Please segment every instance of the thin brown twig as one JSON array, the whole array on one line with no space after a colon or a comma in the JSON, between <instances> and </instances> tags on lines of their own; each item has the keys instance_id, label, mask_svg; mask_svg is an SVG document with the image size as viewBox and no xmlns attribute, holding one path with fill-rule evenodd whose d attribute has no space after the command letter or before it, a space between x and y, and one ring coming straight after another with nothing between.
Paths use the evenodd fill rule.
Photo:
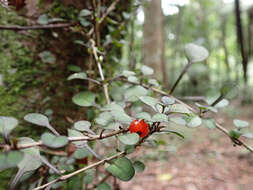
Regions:
<instances>
[{"instance_id":1,"label":"thin brown twig","mask_svg":"<svg viewBox=\"0 0 253 190\"><path fill-rule=\"evenodd\" d=\"M101 79L104 84L103 83L104 93L106 98L107 104L110 104L110 99L108 89L108 83L104 83L105 80L103 72L102 67L97 54L97 50L95 46L95 41L92 39L90 39L91 46L95 60L97 64L98 69L100 74Z\"/></svg>"},{"instance_id":2,"label":"thin brown twig","mask_svg":"<svg viewBox=\"0 0 253 190\"><path fill-rule=\"evenodd\" d=\"M121 157L125 154L125 151L121 151L123 152L120 152L115 155L108 158L106 158L102 160L88 166L75 171L69 174L68 174L61 176L58 178L50 182L38 187L33 189L34 190L40 190L52 185L60 181L64 181L74 176L87 170L103 164L108 161L112 160L116 158Z\"/></svg>"},{"instance_id":3,"label":"thin brown twig","mask_svg":"<svg viewBox=\"0 0 253 190\"><path fill-rule=\"evenodd\" d=\"M129 130L127 129L120 129L122 130L113 131L113 132L101 135L90 135L89 137L85 136L77 137L68 137L68 141L70 142L81 141L91 141L103 139L108 138L114 136L118 134L125 133ZM7 144L3 145L0 146L0 149L8 150L17 149L17 150L29 148L37 146L45 146L43 142L40 139L40 141L33 143L17 145L16 147L12 147L12 146Z\"/></svg>"}]
</instances>

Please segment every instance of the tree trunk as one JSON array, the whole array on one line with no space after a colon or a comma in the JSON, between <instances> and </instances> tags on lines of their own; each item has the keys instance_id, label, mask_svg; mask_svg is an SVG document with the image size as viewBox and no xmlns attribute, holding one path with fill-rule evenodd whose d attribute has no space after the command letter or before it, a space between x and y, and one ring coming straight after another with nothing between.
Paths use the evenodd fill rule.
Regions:
<instances>
[{"instance_id":1,"label":"tree trunk","mask_svg":"<svg viewBox=\"0 0 253 190\"><path fill-rule=\"evenodd\" d=\"M165 45L164 39L163 24L163 15L161 5L161 0L150 0L146 5L144 8L145 17L144 28L143 54L143 60L144 64L149 66L153 68L155 72L154 71L156 78L161 78L161 75L166 86L167 80L166 63L164 57L164 53L163 53Z\"/></svg>"},{"instance_id":2,"label":"tree trunk","mask_svg":"<svg viewBox=\"0 0 253 190\"><path fill-rule=\"evenodd\" d=\"M242 61L243 70L244 80L245 84L247 84L248 76L247 78L247 73L248 59L246 51L244 44L243 30L242 28L241 17L240 8L240 4L239 0L235 0L235 9L236 23L237 37L239 48L241 53Z\"/></svg>"}]
</instances>

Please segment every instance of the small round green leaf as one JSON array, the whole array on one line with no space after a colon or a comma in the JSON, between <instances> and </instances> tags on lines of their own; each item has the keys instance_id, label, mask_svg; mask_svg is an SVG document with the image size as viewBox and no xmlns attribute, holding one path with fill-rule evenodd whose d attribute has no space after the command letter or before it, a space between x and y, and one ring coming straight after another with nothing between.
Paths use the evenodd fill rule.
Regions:
<instances>
[{"instance_id":1,"label":"small round green leaf","mask_svg":"<svg viewBox=\"0 0 253 190\"><path fill-rule=\"evenodd\" d=\"M113 121L113 117L111 113L109 112L102 112L102 114L101 112L95 120L96 123L102 126L106 126L107 125L111 122Z\"/></svg>"},{"instance_id":2,"label":"small round green leaf","mask_svg":"<svg viewBox=\"0 0 253 190\"><path fill-rule=\"evenodd\" d=\"M41 163L42 163L40 159L40 152L38 147L31 147L33 148L28 148L20 150L24 153L24 156L21 162L18 163L19 170L20 169L21 169L25 172L27 171L31 171L35 170L40 167ZM27 137L23 137L18 139L18 145L21 145L34 143L36 142L32 139Z\"/></svg>"},{"instance_id":3,"label":"small round green leaf","mask_svg":"<svg viewBox=\"0 0 253 190\"><path fill-rule=\"evenodd\" d=\"M113 160L113 164L110 165L105 169L114 176L123 181L128 181L132 179L135 173L134 167L129 159L125 157L122 157L115 160Z\"/></svg>"},{"instance_id":4,"label":"small round green leaf","mask_svg":"<svg viewBox=\"0 0 253 190\"><path fill-rule=\"evenodd\" d=\"M235 119L234 118L233 122L236 127L240 129L240 128L244 128L249 126L249 123L246 121Z\"/></svg>"},{"instance_id":5,"label":"small round green leaf","mask_svg":"<svg viewBox=\"0 0 253 190\"><path fill-rule=\"evenodd\" d=\"M84 72L78 72L80 73L75 73L69 76L67 80L80 79L86 79L87 77L86 73Z\"/></svg>"},{"instance_id":6,"label":"small round green leaf","mask_svg":"<svg viewBox=\"0 0 253 190\"><path fill-rule=\"evenodd\" d=\"M159 86L159 84L157 80L155 79L148 79L148 83L151 85L155 86Z\"/></svg>"},{"instance_id":7,"label":"small round green leaf","mask_svg":"<svg viewBox=\"0 0 253 190\"><path fill-rule=\"evenodd\" d=\"M101 109L103 111L115 111L124 112L124 110L122 106L113 102L113 103L108 104Z\"/></svg>"},{"instance_id":8,"label":"small round green leaf","mask_svg":"<svg viewBox=\"0 0 253 190\"><path fill-rule=\"evenodd\" d=\"M241 131L235 130L230 130L229 133L230 137L235 138L233 139L238 139L243 133Z\"/></svg>"},{"instance_id":9,"label":"small round green leaf","mask_svg":"<svg viewBox=\"0 0 253 190\"><path fill-rule=\"evenodd\" d=\"M139 79L137 77L133 76L129 76L128 79L129 83L130 82L138 83L139 81Z\"/></svg>"},{"instance_id":10,"label":"small round green leaf","mask_svg":"<svg viewBox=\"0 0 253 190\"><path fill-rule=\"evenodd\" d=\"M185 126L186 125L186 121L181 117L172 117L174 118L169 118L169 120L179 125L181 125Z\"/></svg>"},{"instance_id":11,"label":"small round green leaf","mask_svg":"<svg viewBox=\"0 0 253 190\"><path fill-rule=\"evenodd\" d=\"M11 151L7 152L4 153L2 151L0 154L0 171L5 170L5 169L17 166L18 163L21 162L24 156L24 153L20 151Z\"/></svg>"},{"instance_id":12,"label":"small round green leaf","mask_svg":"<svg viewBox=\"0 0 253 190\"><path fill-rule=\"evenodd\" d=\"M253 139L253 134L251 133L245 133L241 136L243 136L249 139Z\"/></svg>"},{"instance_id":13,"label":"small round green leaf","mask_svg":"<svg viewBox=\"0 0 253 190\"><path fill-rule=\"evenodd\" d=\"M142 96L138 98L144 103L151 107L155 110L157 109L155 107L158 102L158 100L149 96Z\"/></svg>"},{"instance_id":14,"label":"small round green leaf","mask_svg":"<svg viewBox=\"0 0 253 190\"><path fill-rule=\"evenodd\" d=\"M126 154L131 154L133 151L134 153L135 147L134 145L126 145L124 151L125 149Z\"/></svg>"},{"instance_id":15,"label":"small round green leaf","mask_svg":"<svg viewBox=\"0 0 253 190\"><path fill-rule=\"evenodd\" d=\"M81 17L87 16L92 14L92 12L90 10L86 9L82 9L79 14L80 18Z\"/></svg>"},{"instance_id":16,"label":"small round green leaf","mask_svg":"<svg viewBox=\"0 0 253 190\"><path fill-rule=\"evenodd\" d=\"M135 161L133 164L133 166L136 172L143 172L145 169L145 164L143 162L139 161Z\"/></svg>"},{"instance_id":17,"label":"small round green leaf","mask_svg":"<svg viewBox=\"0 0 253 190\"><path fill-rule=\"evenodd\" d=\"M92 182L94 178L94 172L88 172L83 178L83 182L84 184L88 184L92 183Z\"/></svg>"},{"instance_id":18,"label":"small round green leaf","mask_svg":"<svg viewBox=\"0 0 253 190\"><path fill-rule=\"evenodd\" d=\"M160 113L155 114L152 118L152 122L168 122L168 116L164 114Z\"/></svg>"},{"instance_id":19,"label":"small round green leaf","mask_svg":"<svg viewBox=\"0 0 253 190\"><path fill-rule=\"evenodd\" d=\"M44 51L40 53L39 56L41 59L43 63L49 63L54 64L56 62L56 58L55 57L51 52L47 51Z\"/></svg>"},{"instance_id":20,"label":"small round green leaf","mask_svg":"<svg viewBox=\"0 0 253 190\"><path fill-rule=\"evenodd\" d=\"M127 77L135 75L135 72L126 70L124 70L122 74L123 76Z\"/></svg>"},{"instance_id":21,"label":"small round green leaf","mask_svg":"<svg viewBox=\"0 0 253 190\"><path fill-rule=\"evenodd\" d=\"M87 157L91 154L90 153L86 148L79 148L81 149L78 148L74 153L74 158L78 159L82 159Z\"/></svg>"},{"instance_id":22,"label":"small round green leaf","mask_svg":"<svg viewBox=\"0 0 253 190\"><path fill-rule=\"evenodd\" d=\"M91 124L89 121L82 120L80 121L79 121L74 124L74 128L79 131L87 131L88 132L92 130L90 130Z\"/></svg>"},{"instance_id":23,"label":"small round green leaf","mask_svg":"<svg viewBox=\"0 0 253 190\"><path fill-rule=\"evenodd\" d=\"M209 55L209 54L206 48L203 47L192 43L190 43L185 45L185 53L188 60L192 63L204 61Z\"/></svg>"},{"instance_id":24,"label":"small round green leaf","mask_svg":"<svg viewBox=\"0 0 253 190\"><path fill-rule=\"evenodd\" d=\"M138 101L138 97L147 95L148 91L149 90L147 90L143 87L138 85L136 86L131 87L126 91L125 96L126 100L131 101L131 102Z\"/></svg>"},{"instance_id":25,"label":"small round green leaf","mask_svg":"<svg viewBox=\"0 0 253 190\"><path fill-rule=\"evenodd\" d=\"M64 136L56 136L50 133L44 133L41 137L42 143L51 148L60 148L65 146L68 142L68 138Z\"/></svg>"},{"instance_id":26,"label":"small round green leaf","mask_svg":"<svg viewBox=\"0 0 253 190\"><path fill-rule=\"evenodd\" d=\"M18 124L18 120L13 117L10 117L0 116L0 134L6 134L8 136L11 132Z\"/></svg>"},{"instance_id":27,"label":"small round green leaf","mask_svg":"<svg viewBox=\"0 0 253 190\"><path fill-rule=\"evenodd\" d=\"M175 99L171 98L167 96L163 96L161 99L161 102L166 105L171 105L175 103Z\"/></svg>"},{"instance_id":28,"label":"small round green leaf","mask_svg":"<svg viewBox=\"0 0 253 190\"><path fill-rule=\"evenodd\" d=\"M180 104L173 104L170 108L170 112L175 113L184 113L188 114L192 112L184 105Z\"/></svg>"},{"instance_id":29,"label":"small round green leaf","mask_svg":"<svg viewBox=\"0 0 253 190\"><path fill-rule=\"evenodd\" d=\"M200 117L196 116L194 118L193 116L187 124L188 127L192 127L193 129L193 127L197 127L201 125L202 121Z\"/></svg>"},{"instance_id":30,"label":"small round green leaf","mask_svg":"<svg viewBox=\"0 0 253 190\"><path fill-rule=\"evenodd\" d=\"M76 104L80 106L89 107L87 106L92 106L94 104L95 100L95 95L92 93L88 91L83 91L85 92L81 92L76 95L72 98L72 101Z\"/></svg>"},{"instance_id":31,"label":"small round green leaf","mask_svg":"<svg viewBox=\"0 0 253 190\"><path fill-rule=\"evenodd\" d=\"M111 190L111 188L109 184L105 183L101 183L96 189L97 190Z\"/></svg>"},{"instance_id":32,"label":"small round green leaf","mask_svg":"<svg viewBox=\"0 0 253 190\"><path fill-rule=\"evenodd\" d=\"M145 75L151 75L155 72L154 71L152 68L145 65L144 64L141 68L141 70L144 76Z\"/></svg>"},{"instance_id":33,"label":"small round green leaf","mask_svg":"<svg viewBox=\"0 0 253 190\"><path fill-rule=\"evenodd\" d=\"M143 119L147 121L151 121L152 120L150 114L146 112L141 112L136 114L136 118L141 119Z\"/></svg>"},{"instance_id":34,"label":"small round green leaf","mask_svg":"<svg viewBox=\"0 0 253 190\"><path fill-rule=\"evenodd\" d=\"M115 120L121 123L126 124L130 124L132 122L133 118L129 116L124 112L111 111L110 113L111 113L114 119Z\"/></svg>"},{"instance_id":35,"label":"small round green leaf","mask_svg":"<svg viewBox=\"0 0 253 190\"><path fill-rule=\"evenodd\" d=\"M139 135L135 133L131 133L129 134L125 134L118 137L120 141L124 144L129 145L135 145L139 140Z\"/></svg>"},{"instance_id":36,"label":"small round green leaf","mask_svg":"<svg viewBox=\"0 0 253 190\"><path fill-rule=\"evenodd\" d=\"M37 113L29 113L31 114L27 114L24 118L24 120L33 124L40 126L45 126L45 127L49 126L49 121L47 117L45 115Z\"/></svg>"},{"instance_id":37,"label":"small round green leaf","mask_svg":"<svg viewBox=\"0 0 253 190\"><path fill-rule=\"evenodd\" d=\"M215 123L213 119L205 119L204 121L203 119L204 126L205 126L210 129L212 129L216 128L216 127Z\"/></svg>"},{"instance_id":38,"label":"small round green leaf","mask_svg":"<svg viewBox=\"0 0 253 190\"><path fill-rule=\"evenodd\" d=\"M38 24L45 25L49 23L49 20L48 15L44 14L43 14L41 15L40 15L37 21Z\"/></svg>"}]
</instances>

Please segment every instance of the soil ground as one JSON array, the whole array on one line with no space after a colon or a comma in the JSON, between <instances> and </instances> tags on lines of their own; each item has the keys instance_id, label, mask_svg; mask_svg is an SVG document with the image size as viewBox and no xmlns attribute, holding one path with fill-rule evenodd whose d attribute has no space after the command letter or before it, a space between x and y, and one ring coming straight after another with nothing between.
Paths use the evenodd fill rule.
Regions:
<instances>
[{"instance_id":1,"label":"soil ground","mask_svg":"<svg viewBox=\"0 0 253 190\"><path fill-rule=\"evenodd\" d=\"M120 186L122 190L253 190L253 154L248 153L243 147L234 147L230 139L216 129L211 130L204 127L198 128L200 129L182 131L186 136L186 140L176 140L170 137L160 137L171 143L168 145L161 145L157 148L148 148L138 151L135 155L136 158L141 159L145 159L146 167L143 173L137 173L134 179L129 182L121 182ZM251 125L251 129L253 129L253 106L242 107L238 108L238 104L227 108L226 113L222 113L220 116L216 116L216 120L228 129L232 128L233 122L233 118L236 118L248 121ZM253 145L253 140L249 140L245 139L249 144Z\"/></svg>"}]
</instances>

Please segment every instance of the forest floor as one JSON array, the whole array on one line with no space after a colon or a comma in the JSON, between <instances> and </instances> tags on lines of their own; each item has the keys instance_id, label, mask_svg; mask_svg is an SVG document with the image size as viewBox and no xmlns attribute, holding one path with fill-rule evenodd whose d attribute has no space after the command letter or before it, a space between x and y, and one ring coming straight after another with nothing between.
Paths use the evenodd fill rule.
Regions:
<instances>
[{"instance_id":1,"label":"forest floor","mask_svg":"<svg viewBox=\"0 0 253 190\"><path fill-rule=\"evenodd\" d=\"M248 153L243 147L234 147L229 138L228 138L218 130L201 127L201 128L190 131L186 129L185 133L190 133L191 138L186 137L186 140L176 141L172 138L171 141L171 145L161 145L157 148L149 148L143 151L141 150L136 153L135 158L149 158L149 160L145 161L146 165L145 171L141 173L137 173L133 180L129 182L121 182L120 186L122 190L253 190L253 154ZM227 113L223 113L219 116L216 116L216 120L228 129L232 128L233 118L245 120L251 124L251 130L253 127L253 106L242 107L238 108L238 105L234 105L227 108ZM253 141L252 142L248 141L249 145L253 145ZM173 143L177 145L173 149ZM166 141L171 139L167 137Z\"/></svg>"}]
</instances>

